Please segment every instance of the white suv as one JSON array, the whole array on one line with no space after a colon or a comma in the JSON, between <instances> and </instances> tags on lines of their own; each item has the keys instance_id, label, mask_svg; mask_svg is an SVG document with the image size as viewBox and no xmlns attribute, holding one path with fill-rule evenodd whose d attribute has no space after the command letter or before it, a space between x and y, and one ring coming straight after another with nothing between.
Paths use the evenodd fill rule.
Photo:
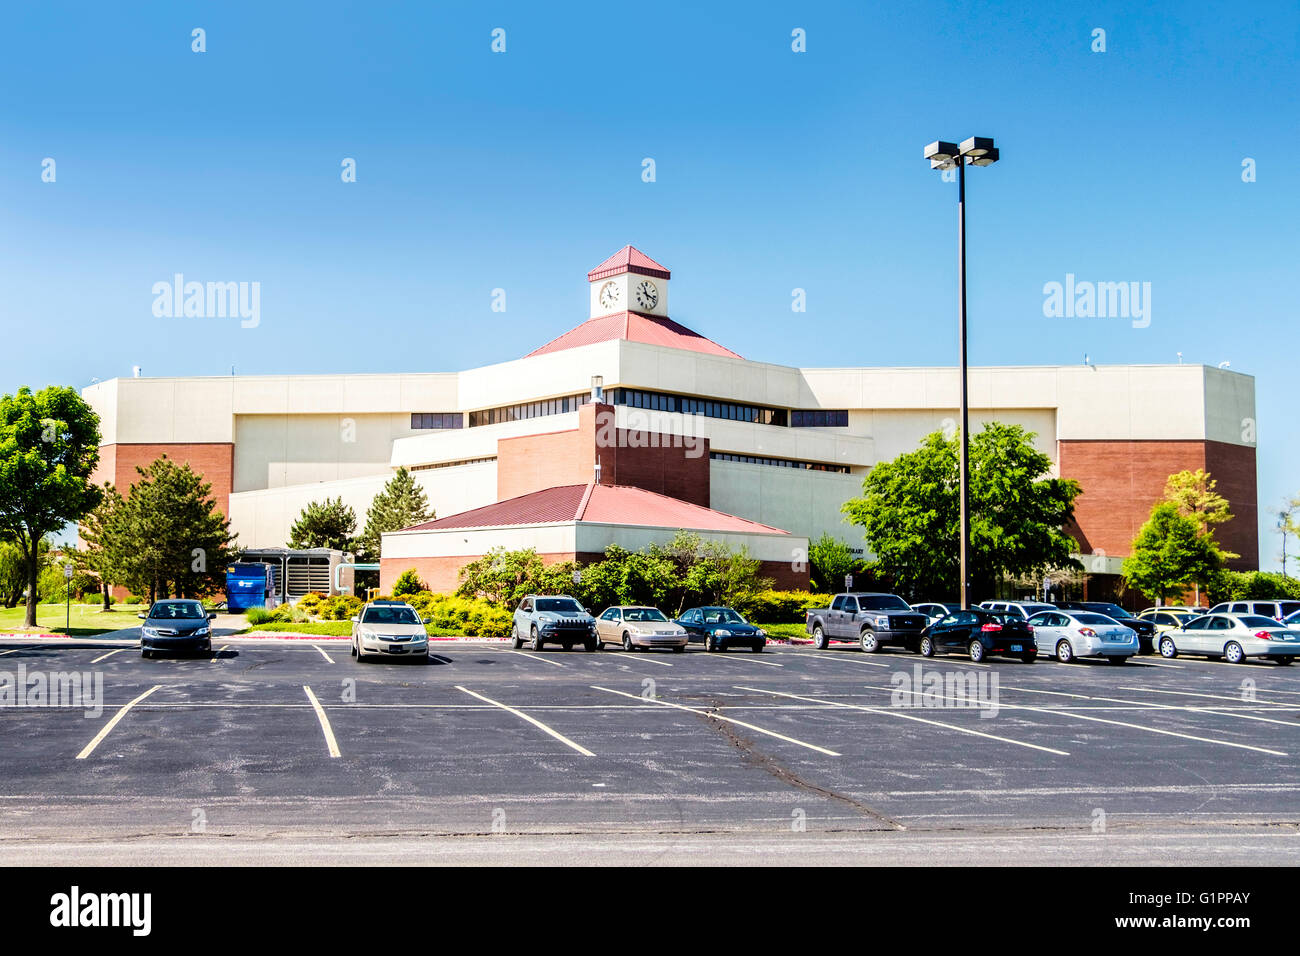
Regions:
<instances>
[{"instance_id":1,"label":"white suv","mask_svg":"<svg viewBox=\"0 0 1300 956\"><path fill-rule=\"evenodd\" d=\"M1265 601L1259 600L1245 600L1220 603L1211 608L1209 613L1214 614L1226 613L1259 615L1269 617L1279 621L1300 610L1300 601L1292 600Z\"/></svg>"}]
</instances>

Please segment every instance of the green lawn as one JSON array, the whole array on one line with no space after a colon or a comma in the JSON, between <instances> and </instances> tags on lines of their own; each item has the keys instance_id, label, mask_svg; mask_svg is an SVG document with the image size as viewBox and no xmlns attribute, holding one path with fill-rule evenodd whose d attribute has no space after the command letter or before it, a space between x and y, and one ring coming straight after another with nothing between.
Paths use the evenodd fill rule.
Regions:
<instances>
[{"instance_id":1,"label":"green lawn","mask_svg":"<svg viewBox=\"0 0 1300 956\"><path fill-rule=\"evenodd\" d=\"M774 624L759 624L771 637L787 639L794 638L807 638L806 627L804 623L778 623Z\"/></svg>"},{"instance_id":2,"label":"green lawn","mask_svg":"<svg viewBox=\"0 0 1300 956\"><path fill-rule=\"evenodd\" d=\"M145 606L127 605L115 605L112 611L104 612L100 604L74 604L70 606L71 629L70 636L79 637L92 636L126 627L136 626L141 623L136 615L140 611L145 610ZM42 604L37 607L38 632L46 633L65 633L65 605ZM21 605L14 608L0 608L0 632L24 632L25 607Z\"/></svg>"}]
</instances>

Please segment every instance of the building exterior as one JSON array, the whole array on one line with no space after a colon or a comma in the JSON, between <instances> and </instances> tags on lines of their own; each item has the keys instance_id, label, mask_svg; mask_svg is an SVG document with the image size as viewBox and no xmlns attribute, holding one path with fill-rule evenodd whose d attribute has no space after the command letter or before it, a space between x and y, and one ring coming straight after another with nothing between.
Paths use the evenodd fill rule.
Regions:
<instances>
[{"instance_id":1,"label":"building exterior","mask_svg":"<svg viewBox=\"0 0 1300 956\"><path fill-rule=\"evenodd\" d=\"M828 532L861 547L858 531L842 522L840 508L874 464L915 448L925 433L953 426L957 417L958 377L954 368L795 368L751 360L673 321L668 314L670 270L629 246L589 272L589 319L517 360L463 371L380 375L253 376L115 379L88 387L83 393L102 418L101 478L128 487L135 469L163 453L203 471L243 546L282 547L295 516L309 501L338 496L361 514L399 465L412 470L442 518L553 489L598 486L640 489L725 516L713 520L691 511L694 524L724 526L726 516L747 520L770 556ZM1239 373L1197 365L973 368L970 375L971 429L990 419L1020 424L1032 431L1059 474L1082 483L1075 533L1085 565L1093 574L1114 574L1171 472L1202 467L1214 474L1236 517L1218 535L1242 568L1258 566L1253 378ZM438 528L385 540L381 587L423 557L411 551L421 539L444 567L496 540L550 547L526 507L510 515L480 514L485 523L463 555L450 554ZM590 554L637 524L620 510L617 522L585 521L575 507L555 554ZM788 532L779 545L765 535Z\"/></svg>"}]
</instances>

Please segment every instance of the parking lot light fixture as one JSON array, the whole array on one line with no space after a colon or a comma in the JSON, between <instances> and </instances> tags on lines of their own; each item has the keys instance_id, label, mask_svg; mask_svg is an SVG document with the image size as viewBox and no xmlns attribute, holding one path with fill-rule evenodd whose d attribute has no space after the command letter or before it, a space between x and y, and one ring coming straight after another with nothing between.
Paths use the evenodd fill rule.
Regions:
<instances>
[{"instance_id":1,"label":"parking lot light fixture","mask_svg":"<svg viewBox=\"0 0 1300 956\"><path fill-rule=\"evenodd\" d=\"M997 162L1001 156L991 137L969 137L958 146L946 141L935 141L924 147L923 156L930 161L931 168L945 170L956 167L958 176L959 342L960 425L960 522L959 559L960 567L960 608L970 608L969 550L970 538L969 494L969 426L965 238L965 165L987 166Z\"/></svg>"}]
</instances>

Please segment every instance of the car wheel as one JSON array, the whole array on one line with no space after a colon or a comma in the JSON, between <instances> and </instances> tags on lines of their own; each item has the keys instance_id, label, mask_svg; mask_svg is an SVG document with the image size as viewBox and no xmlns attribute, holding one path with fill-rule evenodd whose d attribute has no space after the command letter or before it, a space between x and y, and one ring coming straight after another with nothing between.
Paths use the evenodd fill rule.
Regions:
<instances>
[{"instance_id":1,"label":"car wheel","mask_svg":"<svg viewBox=\"0 0 1300 956\"><path fill-rule=\"evenodd\" d=\"M601 646L600 640L593 638L584 643L585 650L588 652L595 652L599 650Z\"/></svg>"},{"instance_id":2,"label":"car wheel","mask_svg":"<svg viewBox=\"0 0 1300 956\"><path fill-rule=\"evenodd\" d=\"M152 650L142 648L141 653L142 658L148 659L152 657Z\"/></svg>"},{"instance_id":3,"label":"car wheel","mask_svg":"<svg viewBox=\"0 0 1300 956\"><path fill-rule=\"evenodd\" d=\"M1175 659L1178 655L1178 651L1172 638L1165 637L1160 640L1159 648L1161 656L1167 659Z\"/></svg>"},{"instance_id":4,"label":"car wheel","mask_svg":"<svg viewBox=\"0 0 1300 956\"><path fill-rule=\"evenodd\" d=\"M968 652L970 660L974 663L978 663L983 661L986 652L983 643L977 639L973 639L968 646Z\"/></svg>"},{"instance_id":5,"label":"car wheel","mask_svg":"<svg viewBox=\"0 0 1300 956\"><path fill-rule=\"evenodd\" d=\"M871 629L864 629L860 635L860 643L862 651L868 653L875 653L879 651L881 646L877 635Z\"/></svg>"},{"instance_id":6,"label":"car wheel","mask_svg":"<svg viewBox=\"0 0 1300 956\"><path fill-rule=\"evenodd\" d=\"M622 645L625 652L634 652L635 647L628 632L624 632L622 636Z\"/></svg>"},{"instance_id":7,"label":"car wheel","mask_svg":"<svg viewBox=\"0 0 1300 956\"><path fill-rule=\"evenodd\" d=\"M762 653L764 650L765 644L760 643L752 645L751 649L753 653Z\"/></svg>"},{"instance_id":8,"label":"car wheel","mask_svg":"<svg viewBox=\"0 0 1300 956\"><path fill-rule=\"evenodd\" d=\"M814 647L819 650L827 650L829 642L826 635L822 627L818 624L814 629L812 634Z\"/></svg>"},{"instance_id":9,"label":"car wheel","mask_svg":"<svg viewBox=\"0 0 1300 956\"><path fill-rule=\"evenodd\" d=\"M356 659L358 663L364 663L367 658L358 640L356 651Z\"/></svg>"},{"instance_id":10,"label":"car wheel","mask_svg":"<svg viewBox=\"0 0 1300 956\"><path fill-rule=\"evenodd\" d=\"M531 640L530 643L530 649L534 651L541 651L544 647L544 642L536 625L532 625L530 633Z\"/></svg>"},{"instance_id":11,"label":"car wheel","mask_svg":"<svg viewBox=\"0 0 1300 956\"><path fill-rule=\"evenodd\" d=\"M1236 664L1244 662L1245 656L1242 646L1234 641L1228 643L1225 647L1224 652L1224 656L1229 663Z\"/></svg>"},{"instance_id":12,"label":"car wheel","mask_svg":"<svg viewBox=\"0 0 1300 956\"><path fill-rule=\"evenodd\" d=\"M920 655L924 657L931 658L935 656L935 644L932 637L928 636L923 636L920 641L918 648Z\"/></svg>"},{"instance_id":13,"label":"car wheel","mask_svg":"<svg viewBox=\"0 0 1300 956\"><path fill-rule=\"evenodd\" d=\"M350 644L350 656L355 658L357 655L357 649L355 637Z\"/></svg>"},{"instance_id":14,"label":"car wheel","mask_svg":"<svg viewBox=\"0 0 1300 956\"><path fill-rule=\"evenodd\" d=\"M1057 645L1055 651L1055 656L1060 663L1071 663L1075 656L1071 645L1068 640L1061 640Z\"/></svg>"},{"instance_id":15,"label":"car wheel","mask_svg":"<svg viewBox=\"0 0 1300 956\"><path fill-rule=\"evenodd\" d=\"M1277 663L1282 666L1286 666L1292 664L1295 658L1291 656L1283 656L1276 658Z\"/></svg>"},{"instance_id":16,"label":"car wheel","mask_svg":"<svg viewBox=\"0 0 1300 956\"><path fill-rule=\"evenodd\" d=\"M717 647L713 638L712 635L706 634L704 638L704 647L705 651L711 653L716 651Z\"/></svg>"},{"instance_id":17,"label":"car wheel","mask_svg":"<svg viewBox=\"0 0 1300 956\"><path fill-rule=\"evenodd\" d=\"M517 621L512 626L511 639L513 648L517 650L523 647L524 642L519 632Z\"/></svg>"}]
</instances>

